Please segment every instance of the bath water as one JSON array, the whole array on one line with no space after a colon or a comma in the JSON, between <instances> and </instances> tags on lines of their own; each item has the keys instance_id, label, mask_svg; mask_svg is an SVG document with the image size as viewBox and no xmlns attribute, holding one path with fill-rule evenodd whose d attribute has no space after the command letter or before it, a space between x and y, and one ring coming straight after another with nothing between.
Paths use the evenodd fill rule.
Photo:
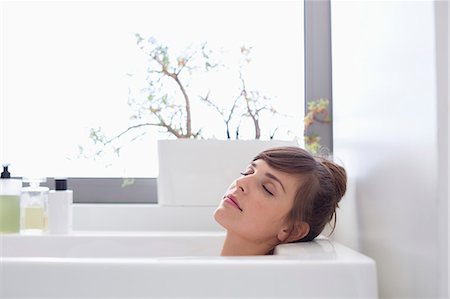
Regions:
<instances>
[{"instance_id":1,"label":"bath water","mask_svg":"<svg viewBox=\"0 0 450 299\"><path fill-rule=\"evenodd\" d=\"M0 233L15 233L20 231L20 196L14 195L0 195Z\"/></svg>"}]
</instances>

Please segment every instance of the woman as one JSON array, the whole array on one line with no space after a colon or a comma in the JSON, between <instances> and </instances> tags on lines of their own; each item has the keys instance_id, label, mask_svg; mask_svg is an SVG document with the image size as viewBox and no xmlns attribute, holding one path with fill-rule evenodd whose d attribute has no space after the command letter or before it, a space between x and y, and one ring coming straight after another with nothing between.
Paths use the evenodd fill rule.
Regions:
<instances>
[{"instance_id":1,"label":"woman","mask_svg":"<svg viewBox=\"0 0 450 299\"><path fill-rule=\"evenodd\" d=\"M214 215L215 220L227 230L221 254L225 256L250 255L260 255L271 254L276 245L283 243L306 241L312 240L321 233L326 224L335 218L335 211L346 190L346 172L344 168L324 158L314 157L306 151L298 147L279 147L266 150L257 155L241 175L230 185ZM334 221L333 230L336 222Z\"/></svg>"}]
</instances>

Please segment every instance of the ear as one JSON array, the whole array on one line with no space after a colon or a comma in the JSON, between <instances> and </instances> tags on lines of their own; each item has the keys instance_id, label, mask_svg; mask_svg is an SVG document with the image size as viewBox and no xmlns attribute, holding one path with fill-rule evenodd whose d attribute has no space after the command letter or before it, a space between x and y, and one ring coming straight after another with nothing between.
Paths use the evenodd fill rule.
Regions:
<instances>
[{"instance_id":1,"label":"ear","mask_svg":"<svg viewBox=\"0 0 450 299\"><path fill-rule=\"evenodd\" d=\"M278 240L282 243L287 243L289 242L298 240L304 237L309 233L310 227L308 223L300 221L296 221L293 225L284 225L279 232L277 236Z\"/></svg>"}]
</instances>

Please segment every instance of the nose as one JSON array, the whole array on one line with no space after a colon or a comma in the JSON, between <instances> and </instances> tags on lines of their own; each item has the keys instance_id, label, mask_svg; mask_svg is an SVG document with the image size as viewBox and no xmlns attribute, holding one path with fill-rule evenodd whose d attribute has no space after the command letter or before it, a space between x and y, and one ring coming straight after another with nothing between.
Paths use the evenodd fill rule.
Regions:
<instances>
[{"instance_id":1,"label":"nose","mask_svg":"<svg viewBox=\"0 0 450 299\"><path fill-rule=\"evenodd\" d=\"M236 185L237 189L241 191L242 192L244 192L248 189L245 187L245 183L243 182L243 178L238 178L240 179L236 179Z\"/></svg>"}]
</instances>

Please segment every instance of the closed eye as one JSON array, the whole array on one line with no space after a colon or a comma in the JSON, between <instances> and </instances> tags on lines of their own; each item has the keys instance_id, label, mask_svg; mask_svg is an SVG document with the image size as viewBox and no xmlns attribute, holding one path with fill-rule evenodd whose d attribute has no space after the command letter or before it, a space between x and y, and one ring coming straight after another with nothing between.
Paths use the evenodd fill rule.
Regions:
<instances>
[{"instance_id":1,"label":"closed eye","mask_svg":"<svg viewBox=\"0 0 450 299\"><path fill-rule=\"evenodd\" d=\"M245 176L249 175L253 173L253 171L249 170L247 170L243 172L240 172L241 175Z\"/></svg>"},{"instance_id":2,"label":"closed eye","mask_svg":"<svg viewBox=\"0 0 450 299\"><path fill-rule=\"evenodd\" d=\"M273 196L275 195L271 192L269 190L265 185L262 185L264 190L269 194L272 196Z\"/></svg>"}]
</instances>

